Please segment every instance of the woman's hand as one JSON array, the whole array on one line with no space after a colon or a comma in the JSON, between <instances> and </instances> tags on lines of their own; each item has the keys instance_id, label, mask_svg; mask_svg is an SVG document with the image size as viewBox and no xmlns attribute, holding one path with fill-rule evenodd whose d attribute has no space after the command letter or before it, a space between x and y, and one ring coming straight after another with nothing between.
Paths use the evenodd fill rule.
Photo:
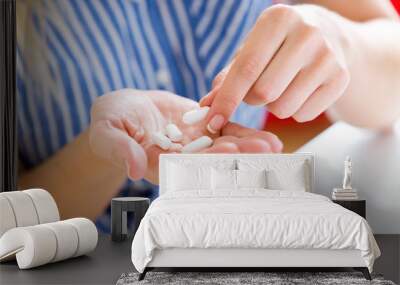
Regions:
<instances>
[{"instance_id":1,"label":"woman's hand","mask_svg":"<svg viewBox=\"0 0 400 285\"><path fill-rule=\"evenodd\" d=\"M198 107L198 103L165 91L147 91L124 89L107 94L96 99L91 109L91 123L89 136L91 149L99 156L105 158L120 167L125 168L129 177L133 179L145 178L156 184L158 180L158 156L162 153L167 153L152 143L151 136L153 132L164 130L167 123L171 122L177 125L184 134L183 145L203 135L211 136L214 140L214 144L203 152L213 153L224 152L234 153L241 152L281 152L282 144L276 136L270 133L246 128L234 123L227 123L220 133L212 135L206 130L206 121L191 125L185 125L182 121L182 116L185 112Z\"/></svg>"},{"instance_id":2,"label":"woman's hand","mask_svg":"<svg viewBox=\"0 0 400 285\"><path fill-rule=\"evenodd\" d=\"M231 63L215 78L211 92L199 103L203 106L212 106L207 118L209 129L216 131L222 128L242 101L252 105L267 105L269 111L281 119L291 117L300 122L311 120L327 109L331 105L343 94L349 82L349 74L344 53L345 39L339 30L330 19L332 13L327 10L311 5L289 6L277 5L265 10L259 18Z\"/></svg>"}]
</instances>

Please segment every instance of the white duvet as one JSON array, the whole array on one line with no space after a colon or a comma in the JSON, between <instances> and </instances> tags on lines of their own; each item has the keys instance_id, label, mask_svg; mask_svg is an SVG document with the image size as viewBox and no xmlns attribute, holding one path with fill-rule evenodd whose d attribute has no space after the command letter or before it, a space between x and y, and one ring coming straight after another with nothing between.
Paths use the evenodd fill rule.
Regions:
<instances>
[{"instance_id":1,"label":"white duvet","mask_svg":"<svg viewBox=\"0 0 400 285\"><path fill-rule=\"evenodd\" d=\"M306 192L248 189L233 192L227 191L220 191L216 193L210 193L194 191L187 191L167 193L155 200L141 222L132 244L132 261L136 269L141 273L152 258L155 249L176 248L289 248L316 249L359 249L367 267L371 272L374 261L380 254L379 250L370 228L365 219L354 213L339 206L323 196Z\"/></svg>"}]
</instances>

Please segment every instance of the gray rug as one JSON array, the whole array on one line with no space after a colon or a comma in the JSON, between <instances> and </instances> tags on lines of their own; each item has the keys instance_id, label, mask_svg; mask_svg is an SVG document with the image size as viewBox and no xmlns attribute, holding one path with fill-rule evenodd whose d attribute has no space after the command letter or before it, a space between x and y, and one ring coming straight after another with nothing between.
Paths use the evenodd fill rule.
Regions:
<instances>
[{"instance_id":1,"label":"gray rug","mask_svg":"<svg viewBox=\"0 0 400 285\"><path fill-rule=\"evenodd\" d=\"M138 273L134 273L122 274L116 285L129 285L138 284L142 285L149 284L155 284L159 285L168 284L174 285L199 284L220 284L224 285L245 284L289 285L306 284L325 284L334 285L359 284L396 285L392 281L384 280L381 275L372 275L373 281L366 280L360 272L317 272L319 273L306 272L218 272L148 272L144 280L138 281Z\"/></svg>"}]
</instances>

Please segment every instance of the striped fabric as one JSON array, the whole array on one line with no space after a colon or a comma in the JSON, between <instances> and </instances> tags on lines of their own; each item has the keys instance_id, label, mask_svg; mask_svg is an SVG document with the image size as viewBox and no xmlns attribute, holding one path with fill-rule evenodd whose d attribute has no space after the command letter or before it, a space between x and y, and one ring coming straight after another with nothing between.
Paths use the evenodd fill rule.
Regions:
<instances>
[{"instance_id":1,"label":"striped fabric","mask_svg":"<svg viewBox=\"0 0 400 285\"><path fill-rule=\"evenodd\" d=\"M197 101L209 91L213 77L226 65L262 10L272 3L268 1L210 0L183 1L179 0L146 0L36 0L28 15L26 33L18 43L17 52L17 83L19 110L18 114L20 159L27 168L33 167L45 160L70 141L89 126L90 106L95 98L109 91L123 88L152 89L164 89ZM260 127L263 120L263 109L241 105L233 120L251 127ZM154 198L158 191L143 191L149 188L157 188L144 181L127 183L122 190L122 195L137 195L150 192ZM100 217L97 224L101 230L109 230L109 214Z\"/></svg>"}]
</instances>

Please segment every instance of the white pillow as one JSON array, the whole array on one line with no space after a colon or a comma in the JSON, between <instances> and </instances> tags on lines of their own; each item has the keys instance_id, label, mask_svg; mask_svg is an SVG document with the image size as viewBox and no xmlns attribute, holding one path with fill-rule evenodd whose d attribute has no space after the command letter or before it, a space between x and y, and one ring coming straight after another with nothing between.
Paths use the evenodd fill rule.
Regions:
<instances>
[{"instance_id":1,"label":"white pillow","mask_svg":"<svg viewBox=\"0 0 400 285\"><path fill-rule=\"evenodd\" d=\"M237 187L240 188L267 188L267 172L264 168L264 170L236 170L236 175Z\"/></svg>"},{"instance_id":2,"label":"white pillow","mask_svg":"<svg viewBox=\"0 0 400 285\"><path fill-rule=\"evenodd\" d=\"M236 190L236 170L226 169L220 169L212 168L212 186L213 190L222 189Z\"/></svg>"},{"instance_id":3,"label":"white pillow","mask_svg":"<svg viewBox=\"0 0 400 285\"><path fill-rule=\"evenodd\" d=\"M305 163L296 165L296 167L277 170L276 169L268 170L267 173L268 189L278 190L301 191L308 191L307 185L309 184L306 178L306 172L307 174Z\"/></svg>"},{"instance_id":4,"label":"white pillow","mask_svg":"<svg viewBox=\"0 0 400 285\"><path fill-rule=\"evenodd\" d=\"M199 189L211 189L211 167L187 166L182 164L170 163L167 170L167 187L168 191L181 191Z\"/></svg>"}]
</instances>

